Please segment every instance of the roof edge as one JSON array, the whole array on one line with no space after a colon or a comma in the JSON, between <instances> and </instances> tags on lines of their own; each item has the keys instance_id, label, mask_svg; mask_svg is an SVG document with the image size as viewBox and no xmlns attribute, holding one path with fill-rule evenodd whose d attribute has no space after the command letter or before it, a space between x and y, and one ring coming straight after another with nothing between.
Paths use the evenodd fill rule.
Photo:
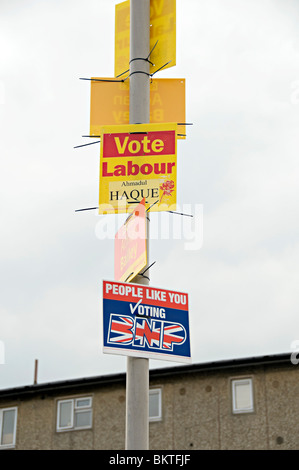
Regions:
<instances>
[{"instance_id":1,"label":"roof edge","mask_svg":"<svg viewBox=\"0 0 299 470\"><path fill-rule=\"evenodd\" d=\"M281 354L258 356L224 360L200 363L168 367L164 368L150 369L149 374L150 378L155 378L208 371L221 370L237 367L261 366L273 364L289 363L291 366L291 353L281 353ZM51 394L60 391L76 388L82 388L95 385L125 384L126 380L126 372L107 375L81 378L29 385L4 389L0 389L0 398L19 397L44 393Z\"/></svg>"}]
</instances>

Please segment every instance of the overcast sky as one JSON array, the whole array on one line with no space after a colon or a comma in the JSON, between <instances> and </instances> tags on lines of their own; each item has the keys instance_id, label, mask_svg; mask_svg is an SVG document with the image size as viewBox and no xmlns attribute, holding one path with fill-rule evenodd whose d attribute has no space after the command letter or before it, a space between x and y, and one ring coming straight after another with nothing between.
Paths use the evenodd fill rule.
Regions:
<instances>
[{"instance_id":1,"label":"overcast sky","mask_svg":"<svg viewBox=\"0 0 299 470\"><path fill-rule=\"evenodd\" d=\"M153 238L150 243L151 278L150 285L189 293L192 363L289 352L299 336L299 297L298 280L299 252L298 184L299 178L298 144L299 138L299 5L297 0L177 0L177 65L159 73L155 77L186 78L186 120L194 124L187 129L187 140L178 142L178 207L195 215L193 219L169 214L152 215ZM90 84L79 77L112 77L114 72L114 30L115 0L0 0L0 211L1 215L0 274L0 340L5 353L4 364L0 364L0 388L32 384L34 374L34 360L39 359L38 382L45 382L121 372L126 371L126 357L102 354L102 280L113 280L114 240L101 237L104 217L93 211L75 213L75 209L98 206L99 144L73 149L87 140L81 136L89 134ZM176 366L180 364L150 360L150 368ZM170 239L162 239L167 220L177 228L170 228ZM106 216L118 228L123 221L123 217Z\"/></svg>"}]
</instances>

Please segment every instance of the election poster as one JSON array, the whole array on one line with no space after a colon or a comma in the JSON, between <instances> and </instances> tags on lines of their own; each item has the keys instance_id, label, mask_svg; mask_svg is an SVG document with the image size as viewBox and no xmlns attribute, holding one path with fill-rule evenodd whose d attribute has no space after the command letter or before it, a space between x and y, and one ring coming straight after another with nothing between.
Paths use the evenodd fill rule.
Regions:
<instances>
[{"instance_id":1,"label":"election poster","mask_svg":"<svg viewBox=\"0 0 299 470\"><path fill-rule=\"evenodd\" d=\"M113 281L103 281L103 353L115 354L187 363L191 363L188 302L188 294L139 284L127 283L121 283Z\"/></svg>"},{"instance_id":2,"label":"election poster","mask_svg":"<svg viewBox=\"0 0 299 470\"><path fill-rule=\"evenodd\" d=\"M164 124L144 124L117 126L104 126L101 141L99 188L99 214L113 214L129 212L132 205L140 202L145 197L145 210L158 211L176 210L177 178L177 124L172 123Z\"/></svg>"}]
</instances>

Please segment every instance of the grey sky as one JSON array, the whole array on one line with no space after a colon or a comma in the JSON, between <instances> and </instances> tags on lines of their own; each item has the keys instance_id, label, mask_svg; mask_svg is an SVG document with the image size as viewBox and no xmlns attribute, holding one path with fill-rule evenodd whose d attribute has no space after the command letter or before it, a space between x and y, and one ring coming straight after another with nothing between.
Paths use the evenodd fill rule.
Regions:
<instances>
[{"instance_id":1,"label":"grey sky","mask_svg":"<svg viewBox=\"0 0 299 470\"><path fill-rule=\"evenodd\" d=\"M189 293L191 337L193 363L290 351L292 341L299 338L298 292L299 232L298 206L299 42L298 30L299 2L287 0L177 0L177 65L161 72L158 77L186 78L187 121L192 123L186 141L178 141L178 204L203 207L203 244L200 250L185 250L186 240L151 240L150 259L157 262L151 270L151 285ZM101 351L101 285L103 279L113 279L113 240L100 240L98 236L100 217L93 212L75 213L78 208L97 206L98 201L99 145L77 149L72 147L87 142L81 136L88 134L90 85L79 77L112 76L114 68L114 6L119 1L103 0L74 1L0 0L0 111L1 257L0 338L5 348L5 364L0 365L0 388L32 383L35 357L39 359L39 382L125 371L126 359L121 356L103 355ZM151 223L161 225L168 215L153 215ZM168 362L151 361L150 367L170 366Z\"/></svg>"}]
</instances>

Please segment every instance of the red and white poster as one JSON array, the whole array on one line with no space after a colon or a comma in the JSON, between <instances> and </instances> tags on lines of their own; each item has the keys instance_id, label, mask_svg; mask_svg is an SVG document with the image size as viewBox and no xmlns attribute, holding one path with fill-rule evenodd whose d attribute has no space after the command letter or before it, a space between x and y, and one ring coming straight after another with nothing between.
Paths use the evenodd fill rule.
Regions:
<instances>
[{"instance_id":1,"label":"red and white poster","mask_svg":"<svg viewBox=\"0 0 299 470\"><path fill-rule=\"evenodd\" d=\"M115 238L114 253L114 277L115 281L129 282L147 265L146 230L146 220L145 199L143 199L134 209L129 217L116 234Z\"/></svg>"}]
</instances>

